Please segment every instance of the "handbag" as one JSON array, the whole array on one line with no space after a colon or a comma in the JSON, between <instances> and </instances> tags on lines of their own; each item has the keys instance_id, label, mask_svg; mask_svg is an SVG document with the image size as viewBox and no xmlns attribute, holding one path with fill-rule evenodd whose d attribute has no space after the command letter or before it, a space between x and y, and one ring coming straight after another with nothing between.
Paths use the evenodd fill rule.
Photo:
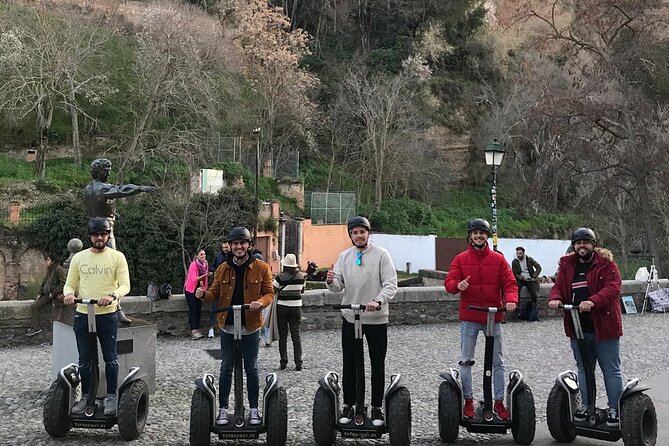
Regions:
<instances>
[{"instance_id":1,"label":"handbag","mask_svg":"<svg viewBox=\"0 0 669 446\"><path fill-rule=\"evenodd\" d=\"M156 301L160 299L158 286L153 282L148 282L147 289L147 297L152 301Z\"/></svg>"}]
</instances>

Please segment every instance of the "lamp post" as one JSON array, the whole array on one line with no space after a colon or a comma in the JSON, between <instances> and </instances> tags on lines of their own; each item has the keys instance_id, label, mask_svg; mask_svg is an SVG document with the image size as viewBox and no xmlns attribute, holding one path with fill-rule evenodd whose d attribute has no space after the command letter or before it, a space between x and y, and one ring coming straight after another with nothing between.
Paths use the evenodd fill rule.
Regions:
<instances>
[{"instance_id":1,"label":"lamp post","mask_svg":"<svg viewBox=\"0 0 669 446\"><path fill-rule=\"evenodd\" d=\"M256 221L253 230L253 235L254 241L256 241L257 235L258 222L259 208L259 188L260 166L260 148L261 128L257 127L251 132L256 135L257 142L256 146L255 169L255 211Z\"/></svg>"},{"instance_id":2,"label":"lamp post","mask_svg":"<svg viewBox=\"0 0 669 446\"><path fill-rule=\"evenodd\" d=\"M492 143L487 144L484 149L486 165L491 166L492 170L491 202L492 216L492 220L491 224L492 228L493 250L497 251L497 213L496 198L497 194L496 185L497 182L496 177L497 168L501 165L504 157L505 151L504 147L499 143L497 139L494 139Z\"/></svg>"}]
</instances>

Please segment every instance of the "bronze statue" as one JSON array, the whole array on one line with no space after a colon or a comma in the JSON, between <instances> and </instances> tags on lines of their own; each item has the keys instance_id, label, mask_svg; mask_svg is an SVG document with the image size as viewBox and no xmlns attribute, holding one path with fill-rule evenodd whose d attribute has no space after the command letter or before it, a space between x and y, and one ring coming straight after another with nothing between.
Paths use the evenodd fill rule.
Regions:
<instances>
[{"instance_id":1,"label":"bronze statue","mask_svg":"<svg viewBox=\"0 0 669 446\"><path fill-rule=\"evenodd\" d=\"M111 171L111 161L105 158L95 159L91 164L91 175L93 179L85 188L84 193L84 200L87 216L90 218L99 217L106 218L110 223L112 230L107 246L115 249L115 241L113 229L116 213L115 214L116 206L115 199L132 196L144 192L152 192L156 189L150 186L135 185L133 184L111 185L107 181Z\"/></svg>"},{"instance_id":2,"label":"bronze statue","mask_svg":"<svg viewBox=\"0 0 669 446\"><path fill-rule=\"evenodd\" d=\"M148 186L130 184L112 185L107 182L111 171L111 161L105 158L92 160L91 167L91 175L93 180L85 187L84 194L84 204L88 218L101 217L106 219L110 222L111 232L107 245L111 248L116 249L114 233L114 225L116 214L116 206L115 199L132 196L144 192L153 192L155 188ZM119 303L118 310L118 314L119 322L127 325L131 322L124 314Z\"/></svg>"}]
</instances>

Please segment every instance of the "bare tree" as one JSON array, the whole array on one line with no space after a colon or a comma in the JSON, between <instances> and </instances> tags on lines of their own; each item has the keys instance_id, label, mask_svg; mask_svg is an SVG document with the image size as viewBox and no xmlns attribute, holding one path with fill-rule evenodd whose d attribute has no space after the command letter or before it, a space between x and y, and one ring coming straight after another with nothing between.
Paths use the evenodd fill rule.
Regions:
<instances>
[{"instance_id":1,"label":"bare tree","mask_svg":"<svg viewBox=\"0 0 669 446\"><path fill-rule=\"evenodd\" d=\"M409 87L411 79L403 74L392 76L381 74L370 76L363 72L351 72L347 77L342 86L343 103L349 115L358 126L359 134L362 138L360 142L363 172L374 178L374 201L376 209L380 209L389 165L400 152L399 140L409 131L415 129L415 110L412 102L413 92Z\"/></svg>"},{"instance_id":2,"label":"bare tree","mask_svg":"<svg viewBox=\"0 0 669 446\"><path fill-rule=\"evenodd\" d=\"M300 64L303 57L309 54L309 36L303 30L292 28L289 18L278 8L271 7L265 0L229 0L220 7L227 12L221 15L224 19L221 24L228 29L228 22L235 25L236 41L240 44L243 63L243 70L256 97L254 105L257 122L253 126L261 126L263 134L262 142L264 155L272 159L273 163L282 158L282 153L292 148L315 149L315 141L313 133L317 111L313 98L318 79Z\"/></svg>"},{"instance_id":3,"label":"bare tree","mask_svg":"<svg viewBox=\"0 0 669 446\"><path fill-rule=\"evenodd\" d=\"M205 14L197 9L163 3L146 10L140 22L142 26L137 35L138 47L134 69L137 77L132 94L136 98L135 119L131 138L125 150L118 176L121 180L132 167L142 162L148 157L157 154L164 154L179 158L192 152L201 152L205 144L206 132L217 123L219 109L218 100L224 92L216 90L224 86L217 84L216 78L221 69L217 55L216 43L209 28L210 24Z\"/></svg>"},{"instance_id":4,"label":"bare tree","mask_svg":"<svg viewBox=\"0 0 669 446\"><path fill-rule=\"evenodd\" d=\"M18 114L20 119L34 114L39 134L39 144L37 153L36 174L45 176L46 158L49 144L48 135L56 108L62 106L72 117L76 162L81 163L78 128L78 115L93 120L79 104L77 97L85 97L88 102L97 104L116 91L108 83L106 74L92 72L84 67L98 51L104 40L93 28L80 23L77 17L65 14L61 16L42 2L37 2L22 9L10 5L0 13L0 108Z\"/></svg>"}]
</instances>

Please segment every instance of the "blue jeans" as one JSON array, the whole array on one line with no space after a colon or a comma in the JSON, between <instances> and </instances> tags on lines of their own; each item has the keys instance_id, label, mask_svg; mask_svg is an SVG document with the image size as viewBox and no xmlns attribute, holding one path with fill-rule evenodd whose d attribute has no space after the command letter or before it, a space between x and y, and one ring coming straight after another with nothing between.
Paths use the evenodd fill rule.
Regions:
<instances>
[{"instance_id":1,"label":"blue jeans","mask_svg":"<svg viewBox=\"0 0 669 446\"><path fill-rule=\"evenodd\" d=\"M485 334L486 325L467 321L461 321L461 355L459 364L464 396L467 399L473 399L472 380L472 375L471 370L475 356L475 349L477 340L478 332L482 330ZM504 378L505 370L503 361L502 338L502 332L501 325L498 321L494 326L493 369L493 378L494 400L503 400L505 392L504 383Z\"/></svg>"},{"instance_id":2,"label":"blue jeans","mask_svg":"<svg viewBox=\"0 0 669 446\"><path fill-rule=\"evenodd\" d=\"M246 375L249 405L250 408L258 408L259 390L258 358L259 346L259 329L253 333L242 336L243 365ZM232 376L234 365L234 350L233 346L234 338L232 334L221 331L221 365L219 381L219 407L227 408L229 396L232 385Z\"/></svg>"},{"instance_id":3,"label":"blue jeans","mask_svg":"<svg viewBox=\"0 0 669 446\"><path fill-rule=\"evenodd\" d=\"M195 330L200 328L201 310L202 304L202 300L195 297L196 294L185 291L184 293L187 301L188 307L188 313L189 325L191 330Z\"/></svg>"},{"instance_id":4,"label":"blue jeans","mask_svg":"<svg viewBox=\"0 0 669 446\"><path fill-rule=\"evenodd\" d=\"M620 343L619 338L603 341L595 341L595 333L584 333L585 338L590 356L590 361L592 368L591 372L595 374L595 361L598 363L603 374L606 391L608 399L608 407L617 409L619 400L623 389L623 380L620 365L621 364L619 351ZM571 345L577 365L579 386L581 398L583 405L587 407L588 403L585 369L580 354L577 340L572 338Z\"/></svg>"},{"instance_id":5,"label":"blue jeans","mask_svg":"<svg viewBox=\"0 0 669 446\"><path fill-rule=\"evenodd\" d=\"M100 343L101 348L105 365L105 369L107 389L107 394L116 394L117 387L119 364L117 354L117 341L118 321L117 312L108 314L96 315L96 325L97 337ZM90 351L87 314L75 313L73 329L75 334L79 356L78 363L81 377L83 393L88 393L90 385Z\"/></svg>"}]
</instances>

